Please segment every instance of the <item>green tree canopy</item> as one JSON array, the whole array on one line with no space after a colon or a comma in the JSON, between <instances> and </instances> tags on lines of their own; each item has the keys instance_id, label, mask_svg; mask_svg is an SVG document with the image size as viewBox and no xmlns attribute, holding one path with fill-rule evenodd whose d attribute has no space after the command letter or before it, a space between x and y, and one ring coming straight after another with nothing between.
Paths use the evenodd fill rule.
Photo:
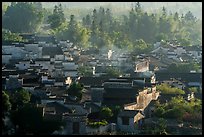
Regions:
<instances>
[{"instance_id":1,"label":"green tree canopy","mask_svg":"<svg viewBox=\"0 0 204 137\"><path fill-rule=\"evenodd\" d=\"M195 87L190 87L192 88L188 88L189 91L195 93L199 90Z\"/></svg>"},{"instance_id":2,"label":"green tree canopy","mask_svg":"<svg viewBox=\"0 0 204 137\"><path fill-rule=\"evenodd\" d=\"M9 99L9 95L4 91L2 91L2 109L3 111L2 112L6 113L4 112L9 112L11 109L11 104Z\"/></svg>"},{"instance_id":3,"label":"green tree canopy","mask_svg":"<svg viewBox=\"0 0 204 137\"><path fill-rule=\"evenodd\" d=\"M82 93L83 85L79 83L73 82L68 89L68 94L72 96L75 96L79 99L77 100L81 100L82 96Z\"/></svg>"},{"instance_id":4,"label":"green tree canopy","mask_svg":"<svg viewBox=\"0 0 204 137\"><path fill-rule=\"evenodd\" d=\"M84 76L92 76L93 75L93 71L91 67L87 66L80 66L78 69L79 73Z\"/></svg>"},{"instance_id":5,"label":"green tree canopy","mask_svg":"<svg viewBox=\"0 0 204 137\"><path fill-rule=\"evenodd\" d=\"M185 94L185 91L182 90L178 88L174 87L170 87L170 85L166 84L162 84L157 86L157 90L161 91L162 94Z\"/></svg>"},{"instance_id":6,"label":"green tree canopy","mask_svg":"<svg viewBox=\"0 0 204 137\"><path fill-rule=\"evenodd\" d=\"M184 97L180 96L176 96L178 97L172 97L170 101L166 103L162 104L160 104L156 105L156 108L154 112L155 116L162 118L168 118L180 120L186 120L186 114L190 114L193 117L197 115L199 112L199 114L202 113L202 105L201 100L197 99L191 100L190 102L185 100Z\"/></svg>"},{"instance_id":7,"label":"green tree canopy","mask_svg":"<svg viewBox=\"0 0 204 137\"><path fill-rule=\"evenodd\" d=\"M8 7L3 17L2 24L3 28L10 30L11 32L20 33L30 33L35 32L38 30L39 26L41 23L43 18L42 11L35 8L34 4L30 2L15 2L17 3L13 3L9 6Z\"/></svg>"},{"instance_id":8,"label":"green tree canopy","mask_svg":"<svg viewBox=\"0 0 204 137\"><path fill-rule=\"evenodd\" d=\"M109 121L110 119L113 115L113 114L112 110L108 107L103 107L100 111L100 118L105 120Z\"/></svg>"},{"instance_id":9,"label":"green tree canopy","mask_svg":"<svg viewBox=\"0 0 204 137\"><path fill-rule=\"evenodd\" d=\"M170 65L169 66L167 70L171 72L175 72L179 73L184 72L190 72L192 70L198 71L200 65L197 63L192 62L190 63L183 63L177 64L173 63Z\"/></svg>"},{"instance_id":10,"label":"green tree canopy","mask_svg":"<svg viewBox=\"0 0 204 137\"><path fill-rule=\"evenodd\" d=\"M13 93L12 92L10 100L12 104L12 109L15 110L19 108L20 107L21 107L30 102L31 94L26 90L22 88L19 89Z\"/></svg>"},{"instance_id":11,"label":"green tree canopy","mask_svg":"<svg viewBox=\"0 0 204 137\"><path fill-rule=\"evenodd\" d=\"M42 124L42 112L36 107L29 104L26 104L26 105L20 108L14 112L12 112L11 119L14 124L19 126L19 128L17 132L17 134L23 134L30 133L39 134L40 128Z\"/></svg>"},{"instance_id":12,"label":"green tree canopy","mask_svg":"<svg viewBox=\"0 0 204 137\"><path fill-rule=\"evenodd\" d=\"M120 70L112 67L108 67L110 68L107 68L107 75L113 77L118 77L123 74Z\"/></svg>"},{"instance_id":13,"label":"green tree canopy","mask_svg":"<svg viewBox=\"0 0 204 137\"><path fill-rule=\"evenodd\" d=\"M2 40L5 41L9 41L22 42L27 41L25 40L20 36L18 36L20 35L16 33L12 33L12 32L8 30L2 29Z\"/></svg>"},{"instance_id":14,"label":"green tree canopy","mask_svg":"<svg viewBox=\"0 0 204 137\"><path fill-rule=\"evenodd\" d=\"M61 27L62 25L65 21L66 20L64 16L64 12L62 8L62 5L60 4L57 6L56 4L53 11L53 14L49 16L48 17L48 22L50 25L51 29L55 30Z\"/></svg>"}]
</instances>

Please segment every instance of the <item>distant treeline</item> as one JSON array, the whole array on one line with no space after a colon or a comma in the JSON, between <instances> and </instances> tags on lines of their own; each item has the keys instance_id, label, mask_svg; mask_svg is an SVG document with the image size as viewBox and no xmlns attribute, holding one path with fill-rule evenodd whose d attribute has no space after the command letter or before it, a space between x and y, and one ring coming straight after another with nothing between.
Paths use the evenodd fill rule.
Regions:
<instances>
[{"instance_id":1,"label":"distant treeline","mask_svg":"<svg viewBox=\"0 0 204 137\"><path fill-rule=\"evenodd\" d=\"M84 16L80 22L73 13L67 21L62 4L55 5L53 10L51 13L42 7L42 3L38 2L12 2L10 6L2 9L3 28L9 30L13 33L45 33L52 34L56 36L58 40L69 40L79 47L111 48L115 46L119 48L124 49L138 53L144 53L151 51L153 43L159 41L176 40L183 46L200 45L201 43L202 29L201 20L196 18L190 10L184 14L180 14L177 12L173 13L169 13L168 7L164 7L155 13L146 12L140 2L133 3L129 10L128 14L121 15L120 17L114 15L111 9L102 7L95 9L90 13ZM47 29L44 24L50 24Z\"/></svg>"}]
</instances>

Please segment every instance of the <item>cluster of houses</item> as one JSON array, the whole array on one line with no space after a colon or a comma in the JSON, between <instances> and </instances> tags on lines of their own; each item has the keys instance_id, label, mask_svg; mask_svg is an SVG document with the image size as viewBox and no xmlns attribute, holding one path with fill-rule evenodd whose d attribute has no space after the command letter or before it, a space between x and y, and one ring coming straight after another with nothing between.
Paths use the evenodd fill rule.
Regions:
<instances>
[{"instance_id":1,"label":"cluster of houses","mask_svg":"<svg viewBox=\"0 0 204 137\"><path fill-rule=\"evenodd\" d=\"M29 41L24 43L10 42L2 42L2 85L3 89L11 92L20 87L24 88L37 98L36 103L37 107L42 108L42 115L44 119L59 120L64 121L66 124L63 129L52 134L62 134L66 135L75 134L101 134L118 131L132 133L138 133L142 126L145 118L151 117L151 112L153 108L152 102L158 99L159 93L156 89L156 76L154 72L149 70L150 62L149 58L141 58L136 62L132 62L129 53L117 53L111 50L106 50L98 52L93 49L86 50L77 47L72 43L68 41L61 41L57 42L53 36L21 35ZM100 111L102 106L121 106L122 108L117 117L116 121L105 126L97 128L92 128L87 125L87 119L89 114ZM75 98L69 96L66 92L70 85L73 81L78 82L84 85L83 96L81 101L77 102ZM125 74L124 76L113 78L109 76L104 76L108 67L120 68ZM89 66L92 70L93 77L84 76L79 73L78 68L82 66ZM153 50L152 54L160 53L161 48ZM179 83L178 86L183 87Z\"/></svg>"},{"instance_id":2,"label":"cluster of houses","mask_svg":"<svg viewBox=\"0 0 204 137\"><path fill-rule=\"evenodd\" d=\"M168 65L174 63L182 63L191 62L191 61L199 63L202 62L202 46L197 45L189 46L180 46L177 41L174 41L170 42L166 42L168 43L164 45L163 46L161 42L157 42L154 44L154 48L151 52L150 54L153 65L155 63L159 69L161 70L167 68ZM154 62L158 62L160 63L156 63ZM200 72L202 71L201 69Z\"/></svg>"}]
</instances>

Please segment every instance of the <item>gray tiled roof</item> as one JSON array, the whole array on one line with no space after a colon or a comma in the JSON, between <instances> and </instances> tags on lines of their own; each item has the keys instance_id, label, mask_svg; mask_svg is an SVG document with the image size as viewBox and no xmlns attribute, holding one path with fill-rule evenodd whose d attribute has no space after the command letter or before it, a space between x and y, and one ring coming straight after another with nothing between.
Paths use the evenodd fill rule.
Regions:
<instances>
[{"instance_id":1,"label":"gray tiled roof","mask_svg":"<svg viewBox=\"0 0 204 137\"><path fill-rule=\"evenodd\" d=\"M118 115L120 117L126 116L129 117L133 117L140 111L136 110L125 110L121 111Z\"/></svg>"},{"instance_id":2,"label":"gray tiled roof","mask_svg":"<svg viewBox=\"0 0 204 137\"><path fill-rule=\"evenodd\" d=\"M47 102L46 107L50 107L48 108L53 107L54 107L57 113L61 114L67 112L71 113L71 110L63 105L57 102L50 102L52 103L48 103Z\"/></svg>"},{"instance_id":3,"label":"gray tiled roof","mask_svg":"<svg viewBox=\"0 0 204 137\"><path fill-rule=\"evenodd\" d=\"M56 55L63 55L63 52L61 48L59 47L43 47L42 50L42 55L49 55L50 57L54 57Z\"/></svg>"}]
</instances>

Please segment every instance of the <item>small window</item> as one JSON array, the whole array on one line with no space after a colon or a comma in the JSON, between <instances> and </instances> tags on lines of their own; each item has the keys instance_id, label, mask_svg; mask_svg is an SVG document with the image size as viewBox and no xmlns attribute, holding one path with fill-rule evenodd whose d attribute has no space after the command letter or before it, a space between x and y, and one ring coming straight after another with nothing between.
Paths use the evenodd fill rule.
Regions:
<instances>
[{"instance_id":1,"label":"small window","mask_svg":"<svg viewBox=\"0 0 204 137\"><path fill-rule=\"evenodd\" d=\"M129 125L129 117L122 117L122 125Z\"/></svg>"}]
</instances>

